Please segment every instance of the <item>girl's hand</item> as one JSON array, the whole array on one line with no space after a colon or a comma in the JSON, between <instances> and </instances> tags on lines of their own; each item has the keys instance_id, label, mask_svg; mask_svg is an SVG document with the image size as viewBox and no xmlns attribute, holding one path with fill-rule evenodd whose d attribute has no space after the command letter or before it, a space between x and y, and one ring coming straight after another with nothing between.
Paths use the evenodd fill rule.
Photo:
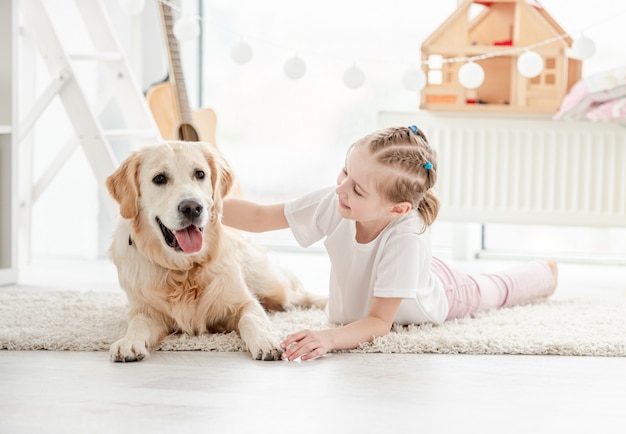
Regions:
<instances>
[{"instance_id":1,"label":"girl's hand","mask_svg":"<svg viewBox=\"0 0 626 434\"><path fill-rule=\"evenodd\" d=\"M332 340L328 330L315 331L309 330L302 330L286 337L280 345L284 350L282 357L285 360L293 361L299 358L303 361L309 360L325 354L332 349L331 344Z\"/></svg>"},{"instance_id":2,"label":"girl's hand","mask_svg":"<svg viewBox=\"0 0 626 434\"><path fill-rule=\"evenodd\" d=\"M332 350L352 349L358 347L362 343L371 341L376 337L386 335L392 326L393 320L402 300L401 298L384 298L374 297L369 315L364 318L340 327L315 331L309 330L303 330L287 336L281 344L283 351L282 358L291 361L301 358L303 361L312 359L323 355Z\"/></svg>"}]
</instances>

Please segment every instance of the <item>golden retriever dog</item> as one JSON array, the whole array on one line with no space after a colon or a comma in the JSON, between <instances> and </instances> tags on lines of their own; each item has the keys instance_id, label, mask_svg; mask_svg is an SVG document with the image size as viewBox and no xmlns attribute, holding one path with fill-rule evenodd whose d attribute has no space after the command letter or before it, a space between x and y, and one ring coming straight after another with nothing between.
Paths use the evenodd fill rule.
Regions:
<instances>
[{"instance_id":1,"label":"golden retriever dog","mask_svg":"<svg viewBox=\"0 0 626 434\"><path fill-rule=\"evenodd\" d=\"M221 224L222 200L233 184L233 173L217 149L208 143L171 141L137 150L129 155L105 182L111 195L119 204L121 217L114 231L110 254L117 269L120 284L127 294L129 305L129 321L125 336L110 346L111 360L125 362L142 360L165 337L173 333L199 334L237 330L255 360L278 360L281 354L280 339L273 334L267 311L283 310L296 306L310 307L314 305L322 307L325 301L304 291L297 279L274 265L264 250L252 243L239 232Z\"/></svg>"}]
</instances>

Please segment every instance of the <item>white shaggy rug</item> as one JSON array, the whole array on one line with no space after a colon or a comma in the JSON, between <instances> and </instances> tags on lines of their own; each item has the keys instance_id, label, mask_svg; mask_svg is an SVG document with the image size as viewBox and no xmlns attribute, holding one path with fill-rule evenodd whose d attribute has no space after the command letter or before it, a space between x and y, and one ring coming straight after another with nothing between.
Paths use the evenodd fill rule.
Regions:
<instances>
[{"instance_id":1,"label":"white shaggy rug","mask_svg":"<svg viewBox=\"0 0 626 434\"><path fill-rule=\"evenodd\" d=\"M408 353L564 355L577 356L626 356L626 299L579 299L551 300L530 305L493 311L469 318L448 322L441 326L426 325L402 327L396 326L391 333L351 352ZM107 351L112 342L123 336L126 325L125 309L126 299L124 293L38 290L28 288L0 288L0 350L44 350ZM176 335L168 337L160 346L159 350L245 351L244 345L236 332L198 336ZM321 310L295 310L271 315L271 320L279 337L303 328L331 327Z\"/></svg>"}]
</instances>

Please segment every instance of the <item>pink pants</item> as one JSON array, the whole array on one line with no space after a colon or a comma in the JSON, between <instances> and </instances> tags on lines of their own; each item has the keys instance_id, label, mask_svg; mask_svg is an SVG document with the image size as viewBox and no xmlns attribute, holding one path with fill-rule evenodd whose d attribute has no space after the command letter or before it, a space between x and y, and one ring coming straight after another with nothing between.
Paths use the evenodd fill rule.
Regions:
<instances>
[{"instance_id":1,"label":"pink pants","mask_svg":"<svg viewBox=\"0 0 626 434\"><path fill-rule=\"evenodd\" d=\"M544 262L531 262L511 269L507 271L491 274L470 275L452 268L440 260L433 257L431 269L443 284L449 304L449 311L447 319L458 318L474 313L500 307L524 304L532 300L544 297L551 293L555 285L554 277L549 266Z\"/></svg>"}]
</instances>

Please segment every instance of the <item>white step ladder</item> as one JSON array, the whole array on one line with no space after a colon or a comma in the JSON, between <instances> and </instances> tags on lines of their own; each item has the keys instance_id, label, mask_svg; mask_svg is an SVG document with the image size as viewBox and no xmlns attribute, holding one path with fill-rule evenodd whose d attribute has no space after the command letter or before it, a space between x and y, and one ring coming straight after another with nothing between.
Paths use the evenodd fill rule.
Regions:
<instances>
[{"instance_id":1,"label":"white step ladder","mask_svg":"<svg viewBox=\"0 0 626 434\"><path fill-rule=\"evenodd\" d=\"M119 162L129 151L161 140L160 132L140 87L135 78L101 0L20 0L19 7L22 16L25 39L30 42L33 61L37 52L49 74L49 81L42 92L30 97L32 104L21 121L17 133L24 161L29 161L20 178L24 186L20 199L20 240L22 261L31 261L32 211L34 205L77 148L81 147L99 188L98 255L105 254L118 207L106 192L105 180L117 167ZM60 102L71 125L71 137L63 144L58 136L49 138L62 145L37 179L33 179L32 168L34 150L32 130L36 123L53 102ZM90 47L83 52L72 52L72 40L62 38L64 28L59 26L59 10L71 9L77 18L72 20L72 31L80 33L78 45Z\"/></svg>"},{"instance_id":2,"label":"white step ladder","mask_svg":"<svg viewBox=\"0 0 626 434\"><path fill-rule=\"evenodd\" d=\"M49 84L22 121L19 129L20 141L26 136L55 96L59 97L73 128L75 134L66 144L38 181L33 183L32 202L36 201L76 147L82 147L99 186L104 186L105 180L117 167L118 163L111 147L111 140L128 140L128 148L132 149L147 143L154 143L160 139L160 133L140 88L134 77L100 0L75 0L76 6L93 46L93 51L88 53L70 53L65 49L53 24L52 17L46 7L53 8L59 4L53 0L21 0L19 4L26 28L42 58L51 77ZM96 102L90 102L79 81L80 69L77 64L89 61L96 62L100 65L100 79L104 81ZM112 103L116 104L123 124L120 128L105 130L98 116ZM111 215L117 214L117 206L109 200L107 206Z\"/></svg>"}]
</instances>

